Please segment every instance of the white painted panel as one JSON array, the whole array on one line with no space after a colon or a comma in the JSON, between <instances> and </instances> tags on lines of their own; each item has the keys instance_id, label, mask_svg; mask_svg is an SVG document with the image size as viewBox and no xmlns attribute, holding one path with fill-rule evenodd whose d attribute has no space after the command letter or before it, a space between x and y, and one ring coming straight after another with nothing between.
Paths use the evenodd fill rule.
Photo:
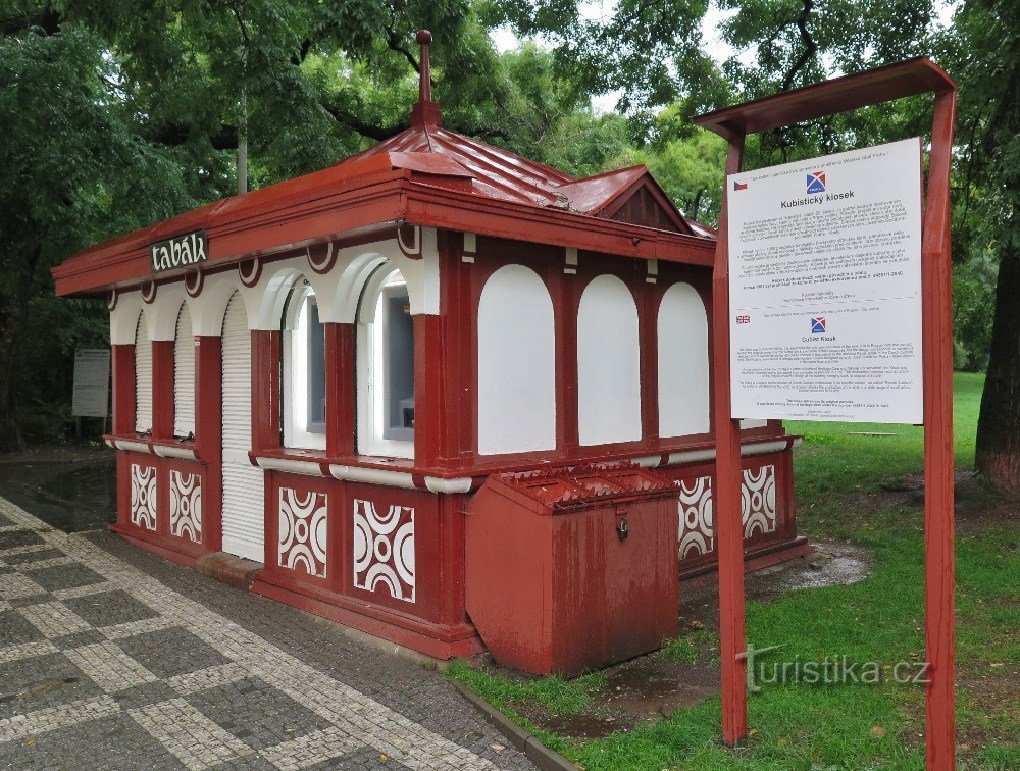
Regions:
<instances>
[{"instance_id":1,"label":"white painted panel","mask_svg":"<svg viewBox=\"0 0 1020 771\"><path fill-rule=\"evenodd\" d=\"M135 346L136 406L136 432L149 432L152 428L152 348L148 333L144 311L140 314L136 331Z\"/></svg>"},{"instance_id":2,"label":"white painted panel","mask_svg":"<svg viewBox=\"0 0 1020 771\"><path fill-rule=\"evenodd\" d=\"M174 435L185 436L195 431L195 345L190 312L187 302L181 308L177 319L174 342Z\"/></svg>"},{"instance_id":3,"label":"white painted panel","mask_svg":"<svg viewBox=\"0 0 1020 771\"><path fill-rule=\"evenodd\" d=\"M553 305L543 279L529 268L515 264L501 267L487 280L480 295L477 318L478 380L478 453L488 455L556 449L555 335Z\"/></svg>"},{"instance_id":4,"label":"white painted panel","mask_svg":"<svg viewBox=\"0 0 1020 771\"><path fill-rule=\"evenodd\" d=\"M707 311L697 291L688 284L682 282L672 285L664 294L657 316L659 435L664 438L709 432L709 415L710 398L708 326Z\"/></svg>"},{"instance_id":5,"label":"white painted panel","mask_svg":"<svg viewBox=\"0 0 1020 771\"><path fill-rule=\"evenodd\" d=\"M578 409L579 444L589 446L641 440L641 420L640 343L637 310L630 291L622 280L615 276L606 274L597 277L588 284L580 299L577 319Z\"/></svg>"},{"instance_id":6,"label":"white painted panel","mask_svg":"<svg viewBox=\"0 0 1020 771\"><path fill-rule=\"evenodd\" d=\"M741 419L740 424L741 429L747 429L763 427L767 425L768 421L765 419Z\"/></svg>"},{"instance_id":7,"label":"white painted panel","mask_svg":"<svg viewBox=\"0 0 1020 771\"><path fill-rule=\"evenodd\" d=\"M264 558L264 480L262 470L251 464L248 455L251 445L251 340L244 303L240 295L236 293L227 305L222 331L222 469L223 473L222 496L222 548L224 552L262 562Z\"/></svg>"}]
</instances>

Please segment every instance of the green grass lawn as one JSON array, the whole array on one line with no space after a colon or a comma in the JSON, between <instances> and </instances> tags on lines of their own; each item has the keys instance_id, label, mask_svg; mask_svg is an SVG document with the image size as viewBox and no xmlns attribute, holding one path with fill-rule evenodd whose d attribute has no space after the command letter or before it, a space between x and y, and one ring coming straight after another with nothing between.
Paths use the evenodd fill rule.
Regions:
<instances>
[{"instance_id":1,"label":"green grass lawn","mask_svg":"<svg viewBox=\"0 0 1020 771\"><path fill-rule=\"evenodd\" d=\"M781 660L816 661L827 655L891 665L923 658L923 560L922 515L918 506L884 504L877 482L922 470L922 429L913 427L791 421L787 430L806 436L795 462L800 530L812 537L842 540L867 548L873 554L874 574L854 585L797 590L769 603L748 603L748 641L757 648L782 644ZM764 769L813 771L823 769L924 769L923 692L918 686L890 685L767 685L749 698L749 746L733 752L719 743L720 699L676 711L670 718L581 744L530 727L549 745L587 769ZM1019 769L1018 702L1020 667L1020 537L1015 520L978 517L959 526L957 542L959 766L970 769ZM581 709L601 682L598 673L571 681L549 678L524 684L455 664L448 671L514 718L524 722L512 707L524 701L541 704L552 713ZM979 374L956 375L956 447L959 466L971 465L982 378ZM674 656L696 655L696 640L672 644ZM849 435L847 431L891 431L892 437Z\"/></svg>"}]
</instances>

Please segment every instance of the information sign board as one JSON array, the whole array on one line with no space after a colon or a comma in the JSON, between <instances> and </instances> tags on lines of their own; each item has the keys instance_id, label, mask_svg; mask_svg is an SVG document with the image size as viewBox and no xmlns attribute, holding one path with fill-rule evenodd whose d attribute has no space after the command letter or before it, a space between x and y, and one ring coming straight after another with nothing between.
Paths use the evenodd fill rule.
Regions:
<instances>
[{"instance_id":1,"label":"information sign board","mask_svg":"<svg viewBox=\"0 0 1020 771\"><path fill-rule=\"evenodd\" d=\"M923 421L921 321L921 139L909 140L728 175L729 298L730 304L731 417L738 418L774 418L918 424Z\"/></svg>"},{"instance_id":2,"label":"information sign board","mask_svg":"<svg viewBox=\"0 0 1020 771\"><path fill-rule=\"evenodd\" d=\"M84 349L75 351L72 399L72 415L84 417L107 417L109 400L110 352L105 349Z\"/></svg>"}]
</instances>

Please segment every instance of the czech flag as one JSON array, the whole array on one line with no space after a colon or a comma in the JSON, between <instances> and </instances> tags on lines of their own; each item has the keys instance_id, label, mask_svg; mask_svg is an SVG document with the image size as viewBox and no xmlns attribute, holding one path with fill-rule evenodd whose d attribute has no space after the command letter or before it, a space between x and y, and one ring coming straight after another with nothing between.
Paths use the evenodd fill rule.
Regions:
<instances>
[{"instance_id":1,"label":"czech flag","mask_svg":"<svg viewBox=\"0 0 1020 771\"><path fill-rule=\"evenodd\" d=\"M745 183L741 183L735 182L733 184L733 190L736 191L746 190L749 186Z\"/></svg>"}]
</instances>

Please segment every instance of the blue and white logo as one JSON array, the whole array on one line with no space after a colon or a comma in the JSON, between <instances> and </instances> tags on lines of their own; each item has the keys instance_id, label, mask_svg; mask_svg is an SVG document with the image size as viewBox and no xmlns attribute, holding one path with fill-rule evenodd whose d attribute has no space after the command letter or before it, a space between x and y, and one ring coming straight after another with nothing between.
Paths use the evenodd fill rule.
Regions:
<instances>
[{"instance_id":1,"label":"blue and white logo","mask_svg":"<svg viewBox=\"0 0 1020 771\"><path fill-rule=\"evenodd\" d=\"M825 193L825 171L817 171L812 173L807 174L807 186L806 190L807 194Z\"/></svg>"},{"instance_id":2,"label":"blue and white logo","mask_svg":"<svg viewBox=\"0 0 1020 771\"><path fill-rule=\"evenodd\" d=\"M826 333L826 321L824 317L811 317L811 334L820 333Z\"/></svg>"}]
</instances>

